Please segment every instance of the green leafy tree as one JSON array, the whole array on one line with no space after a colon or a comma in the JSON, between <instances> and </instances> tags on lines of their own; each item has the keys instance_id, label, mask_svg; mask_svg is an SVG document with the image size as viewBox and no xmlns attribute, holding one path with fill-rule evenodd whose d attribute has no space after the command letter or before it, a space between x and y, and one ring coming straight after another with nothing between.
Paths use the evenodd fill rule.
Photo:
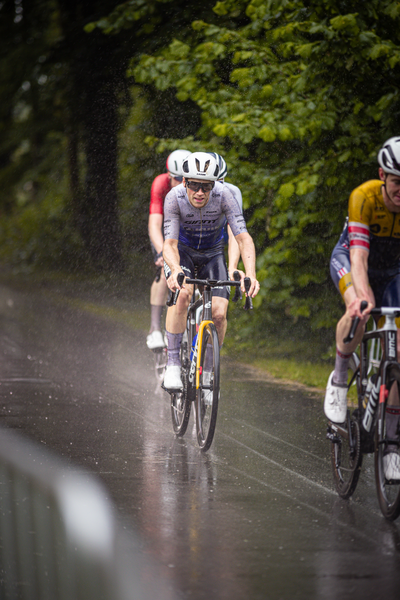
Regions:
<instances>
[{"instance_id":1,"label":"green leafy tree","mask_svg":"<svg viewBox=\"0 0 400 600\"><path fill-rule=\"evenodd\" d=\"M305 318L315 328L331 327L340 305L331 285L328 270L329 256L341 230L351 189L366 179L377 177L376 151L385 139L399 132L399 108L400 10L397 2L373 0L353 7L345 0L280 1L268 0L227 0L215 4L214 11L220 18L218 24L198 20L193 23L193 39L175 37L168 48L131 64L131 71L137 82L151 84L159 89L174 88L180 100L193 99L202 110L202 126L199 133L205 147L218 149L226 156L233 181L242 188L248 220L258 248L258 272L262 286L257 305L263 304L262 319L281 328L280 315L291 316L293 322L302 323ZM236 18L242 23L237 28L230 25Z\"/></svg>"},{"instance_id":2,"label":"green leafy tree","mask_svg":"<svg viewBox=\"0 0 400 600\"><path fill-rule=\"evenodd\" d=\"M120 222L121 208L118 193L118 136L135 98L131 93L126 72L129 57L161 47L169 42L169 31L187 26L193 19L196 7L186 7L184 2L133 0L122 5L114 0L4 0L0 5L0 30L2 42L0 49L0 180L3 184L2 206L13 216L15 228L20 228L22 221L29 232L20 239L28 239L36 228L37 243L29 244L30 250L21 252L31 263L37 261L40 238L44 231L40 204L54 191L53 182L57 180L58 231L65 244L65 231L76 229L83 244L84 253L97 268L116 269L122 265L124 237ZM156 123L148 128L148 134L170 136L169 121L178 114L176 133L185 136L189 128L179 126L186 114L197 129L198 116L194 115L193 104L188 101L181 111L173 110L166 112L172 92L165 92L161 98L169 100L163 108L155 99L149 99L148 104L155 112L150 119ZM77 236L71 238L71 252L82 252L82 244L76 245ZM147 240L147 228L134 227L134 233ZM17 241L18 236L9 236L9 228L3 228L3 237ZM133 151L137 157L144 154L138 146ZM24 210L29 212L29 219L19 218ZM211 8L213 2L204 2L203 9ZM135 189L131 195L136 199L140 195ZM123 16L126 25L118 27ZM115 35L104 35L110 28ZM57 260L57 249L51 259ZM31 221L36 216L36 227ZM60 193L65 202L59 202Z\"/></svg>"}]
</instances>

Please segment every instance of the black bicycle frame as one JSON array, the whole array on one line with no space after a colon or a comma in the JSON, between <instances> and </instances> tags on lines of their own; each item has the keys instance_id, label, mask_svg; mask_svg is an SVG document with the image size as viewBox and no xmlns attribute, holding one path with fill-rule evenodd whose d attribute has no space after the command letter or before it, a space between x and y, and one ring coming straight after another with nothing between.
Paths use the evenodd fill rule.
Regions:
<instances>
[{"instance_id":1,"label":"black bicycle frame","mask_svg":"<svg viewBox=\"0 0 400 600\"><path fill-rule=\"evenodd\" d=\"M365 396L368 380L368 366L369 362L368 347L368 341L375 339L380 340L383 349L382 356L378 369L376 380L372 387L361 425L366 432L370 433L373 428L379 400L381 386L386 384L387 378L386 376L387 370L391 365L397 363L397 329L394 323L394 316L386 316L386 323L380 331L365 332L363 338L360 344L360 394L358 399L360 409ZM380 309L372 309L371 314L381 314Z\"/></svg>"},{"instance_id":2,"label":"black bicycle frame","mask_svg":"<svg viewBox=\"0 0 400 600\"><path fill-rule=\"evenodd\" d=\"M192 302L188 310L188 345L189 349L192 349L193 341L197 332L196 329L196 315L197 309L201 306L203 306L202 320L212 320L212 290L211 286L205 285L202 296L195 301L195 289L194 287L192 298Z\"/></svg>"}]
</instances>

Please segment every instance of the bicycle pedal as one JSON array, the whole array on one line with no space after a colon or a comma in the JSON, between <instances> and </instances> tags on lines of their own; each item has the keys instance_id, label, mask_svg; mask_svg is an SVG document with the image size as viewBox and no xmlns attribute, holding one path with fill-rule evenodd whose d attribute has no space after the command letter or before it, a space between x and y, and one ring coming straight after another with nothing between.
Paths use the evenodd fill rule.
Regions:
<instances>
[{"instance_id":1,"label":"bicycle pedal","mask_svg":"<svg viewBox=\"0 0 400 600\"><path fill-rule=\"evenodd\" d=\"M340 439L336 434L332 432L332 430L330 426L328 426L327 429L326 435L326 439L334 443L338 443L340 440Z\"/></svg>"}]
</instances>

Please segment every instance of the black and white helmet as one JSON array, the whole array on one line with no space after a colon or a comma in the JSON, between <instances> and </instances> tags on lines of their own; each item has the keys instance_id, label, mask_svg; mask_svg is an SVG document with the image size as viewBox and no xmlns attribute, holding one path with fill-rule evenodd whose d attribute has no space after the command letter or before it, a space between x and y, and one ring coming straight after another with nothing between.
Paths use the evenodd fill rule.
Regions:
<instances>
[{"instance_id":1,"label":"black and white helmet","mask_svg":"<svg viewBox=\"0 0 400 600\"><path fill-rule=\"evenodd\" d=\"M386 173L390 173L395 175L400 176L400 136L389 138L385 143L384 143L378 154L378 162L380 166Z\"/></svg>"},{"instance_id":2,"label":"black and white helmet","mask_svg":"<svg viewBox=\"0 0 400 600\"><path fill-rule=\"evenodd\" d=\"M218 179L224 179L227 175L227 166L226 162L222 156L214 152L210 152L209 154L215 158L219 167L219 174Z\"/></svg>"},{"instance_id":3,"label":"black and white helmet","mask_svg":"<svg viewBox=\"0 0 400 600\"><path fill-rule=\"evenodd\" d=\"M187 157L183 162L182 167L183 176L187 179L191 178L198 179L202 179L210 181L216 181L219 177L219 167L216 159L208 153L204 152L194 152Z\"/></svg>"},{"instance_id":4,"label":"black and white helmet","mask_svg":"<svg viewBox=\"0 0 400 600\"><path fill-rule=\"evenodd\" d=\"M182 163L185 158L190 155L190 151L179 149L172 152L168 157L166 163L167 170L174 176L181 177L183 176L182 169Z\"/></svg>"}]
</instances>

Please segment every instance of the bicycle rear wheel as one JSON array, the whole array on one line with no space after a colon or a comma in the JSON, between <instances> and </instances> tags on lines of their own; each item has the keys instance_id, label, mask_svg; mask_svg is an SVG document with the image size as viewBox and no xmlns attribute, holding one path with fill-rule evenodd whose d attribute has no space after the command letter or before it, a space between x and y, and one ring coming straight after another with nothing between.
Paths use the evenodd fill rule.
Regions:
<instances>
[{"instance_id":1,"label":"bicycle rear wheel","mask_svg":"<svg viewBox=\"0 0 400 600\"><path fill-rule=\"evenodd\" d=\"M181 360L181 376L183 384L183 388L182 392L176 393L171 393L171 415L174 432L180 437L184 435L187 429L190 415L193 390L192 386L189 384L187 375L189 366L187 334L185 333L182 340L180 356Z\"/></svg>"},{"instance_id":2,"label":"bicycle rear wheel","mask_svg":"<svg viewBox=\"0 0 400 600\"><path fill-rule=\"evenodd\" d=\"M219 345L217 332L214 323L209 323L203 328L200 362L200 381L196 401L196 426L198 443L204 453L210 448L214 435L217 418L220 387L220 364ZM212 350L212 364L205 364L207 344Z\"/></svg>"},{"instance_id":3,"label":"bicycle rear wheel","mask_svg":"<svg viewBox=\"0 0 400 600\"><path fill-rule=\"evenodd\" d=\"M360 448L360 430L357 420L348 416L347 423L347 427L351 434L351 445L350 442L350 436L341 436L337 433L334 433L331 445L331 461L335 486L340 497L347 500L354 492L358 483L362 462L362 456Z\"/></svg>"},{"instance_id":4,"label":"bicycle rear wheel","mask_svg":"<svg viewBox=\"0 0 400 600\"><path fill-rule=\"evenodd\" d=\"M166 347L158 351L153 351L154 354L155 372L157 380L161 383L163 382L167 363L167 349Z\"/></svg>"},{"instance_id":5,"label":"bicycle rear wheel","mask_svg":"<svg viewBox=\"0 0 400 600\"><path fill-rule=\"evenodd\" d=\"M400 515L400 480L386 479L385 472L384 457L387 453L389 442L394 440L389 440L387 429L387 414L386 410L388 398L383 402L379 402L378 413L378 420L375 435L375 475L378 499L382 513L388 520L393 521ZM393 365L388 370L387 374L388 390L390 391L392 385L398 385L400 390L400 365ZM400 449L397 445L397 453ZM389 445L393 446L393 443Z\"/></svg>"}]
</instances>

